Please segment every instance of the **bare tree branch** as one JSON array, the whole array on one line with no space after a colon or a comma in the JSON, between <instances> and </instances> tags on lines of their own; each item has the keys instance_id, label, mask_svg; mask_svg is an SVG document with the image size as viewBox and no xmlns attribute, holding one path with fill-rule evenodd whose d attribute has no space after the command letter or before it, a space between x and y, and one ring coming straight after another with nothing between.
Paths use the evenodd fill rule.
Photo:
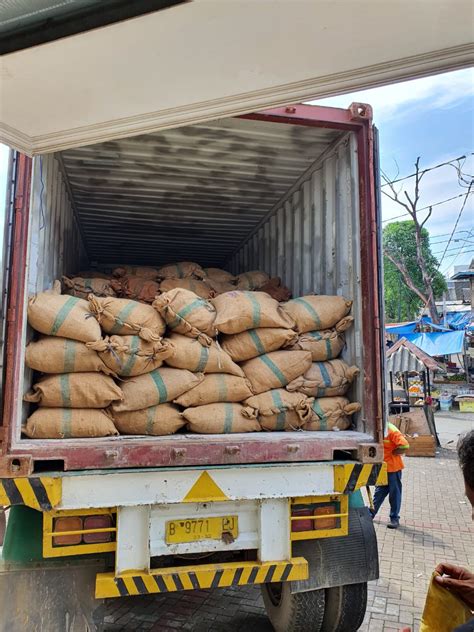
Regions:
<instances>
[{"instance_id":1,"label":"bare tree branch","mask_svg":"<svg viewBox=\"0 0 474 632\"><path fill-rule=\"evenodd\" d=\"M428 299L416 286L411 279L409 274L405 266L398 260L391 255L388 251L384 250L385 255L401 273L405 282L409 288L411 290L420 298L425 305L428 303Z\"/></svg>"}]
</instances>

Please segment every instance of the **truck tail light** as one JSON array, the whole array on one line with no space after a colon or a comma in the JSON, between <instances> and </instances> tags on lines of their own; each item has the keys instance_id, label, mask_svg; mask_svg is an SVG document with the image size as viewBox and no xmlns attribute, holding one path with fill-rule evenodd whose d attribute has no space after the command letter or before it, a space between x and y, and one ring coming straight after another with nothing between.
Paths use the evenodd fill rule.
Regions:
<instances>
[{"instance_id":1,"label":"truck tail light","mask_svg":"<svg viewBox=\"0 0 474 632\"><path fill-rule=\"evenodd\" d=\"M103 531L95 531L101 529L110 529L113 525L112 520L112 516L108 515L96 515L92 516L89 516L84 519L84 531L94 530L96 533L84 533L83 539L84 543L96 543L111 542L113 539L113 532L109 530Z\"/></svg>"},{"instance_id":2,"label":"truck tail light","mask_svg":"<svg viewBox=\"0 0 474 632\"><path fill-rule=\"evenodd\" d=\"M291 540L301 540L332 537L348 534L348 495L328 495L326 496L300 497L291 499Z\"/></svg>"},{"instance_id":3,"label":"truck tail light","mask_svg":"<svg viewBox=\"0 0 474 632\"><path fill-rule=\"evenodd\" d=\"M332 504L315 508L314 515L318 517L314 522L314 529L333 529L337 527L338 519L333 515L338 513L336 504ZM328 515L332 516L325 518L323 517Z\"/></svg>"},{"instance_id":4,"label":"truck tail light","mask_svg":"<svg viewBox=\"0 0 474 632\"><path fill-rule=\"evenodd\" d=\"M67 546L81 544L81 533L83 526L81 517L60 517L55 520L54 525L54 533L60 532L64 532L65 534L61 536L57 535L53 537L53 546Z\"/></svg>"},{"instance_id":5,"label":"truck tail light","mask_svg":"<svg viewBox=\"0 0 474 632\"><path fill-rule=\"evenodd\" d=\"M291 527L292 532L309 531L313 529L313 519L305 519L304 516L312 516L313 514L312 509L293 509L291 516L292 516Z\"/></svg>"},{"instance_id":6,"label":"truck tail light","mask_svg":"<svg viewBox=\"0 0 474 632\"><path fill-rule=\"evenodd\" d=\"M94 510L62 510L43 513L43 557L54 557L115 551L116 545L116 509L96 509Z\"/></svg>"}]
</instances>

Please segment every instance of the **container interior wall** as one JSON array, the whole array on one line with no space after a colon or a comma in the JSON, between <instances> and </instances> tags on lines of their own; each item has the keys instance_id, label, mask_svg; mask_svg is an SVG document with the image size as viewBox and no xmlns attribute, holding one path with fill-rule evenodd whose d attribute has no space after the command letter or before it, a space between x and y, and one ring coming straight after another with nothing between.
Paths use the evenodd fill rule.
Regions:
<instances>
[{"instance_id":1,"label":"container interior wall","mask_svg":"<svg viewBox=\"0 0 474 632\"><path fill-rule=\"evenodd\" d=\"M54 154L34 158L32 180L27 271L27 294L26 298L53 287L54 281L70 273L78 271L89 264L80 228L75 215L72 198L59 156ZM33 381L33 372L25 366L23 372L24 378L21 391L24 395L29 389ZM32 338L34 333L30 326L25 324L24 336L27 344ZM22 409L22 423L26 420L30 406L25 403ZM18 427L18 440L21 431Z\"/></svg>"},{"instance_id":2,"label":"container interior wall","mask_svg":"<svg viewBox=\"0 0 474 632\"><path fill-rule=\"evenodd\" d=\"M234 274L256 269L264 270L273 276L279 276L292 291L294 296L309 294L341 295L353 301L352 314L355 318L354 325L346 334L346 346L341 356L347 363L362 367L363 361L360 262L360 228L357 147L355 135L349 133L327 150L297 182L245 241L226 265ZM362 375L355 383L350 394L351 400L362 402ZM358 431L365 431L363 413L357 416Z\"/></svg>"}]
</instances>

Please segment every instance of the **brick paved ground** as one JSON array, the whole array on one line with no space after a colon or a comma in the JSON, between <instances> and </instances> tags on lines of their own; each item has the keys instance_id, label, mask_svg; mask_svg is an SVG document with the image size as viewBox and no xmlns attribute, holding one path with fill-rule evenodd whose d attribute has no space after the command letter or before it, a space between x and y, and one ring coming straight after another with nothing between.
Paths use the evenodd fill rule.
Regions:
<instances>
[{"instance_id":1,"label":"brick paved ground","mask_svg":"<svg viewBox=\"0 0 474 632\"><path fill-rule=\"evenodd\" d=\"M474 526L471 521L471 511L464 496L462 481L454 452L445 451L435 459L406 458L402 515L403 526L397 531L388 530L385 526L389 509L385 505L375 520L380 552L381 578L370 585L368 609L362 632L396 632L404 625L413 626L414 631L418 630L420 617L431 572L439 561L450 561L474 567ZM112 600L107 604L106 632L171 632L179 629L195 632L271 632L272 628L266 618L258 586L236 589L177 593L166 596L134 597Z\"/></svg>"}]
</instances>

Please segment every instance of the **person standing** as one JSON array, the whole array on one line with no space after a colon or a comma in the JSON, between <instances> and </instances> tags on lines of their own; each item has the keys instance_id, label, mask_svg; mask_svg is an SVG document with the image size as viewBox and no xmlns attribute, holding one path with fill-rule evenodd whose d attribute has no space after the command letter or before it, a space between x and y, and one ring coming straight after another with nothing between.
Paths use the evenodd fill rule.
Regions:
<instances>
[{"instance_id":1,"label":"person standing","mask_svg":"<svg viewBox=\"0 0 474 632\"><path fill-rule=\"evenodd\" d=\"M374 495L374 509L370 511L374 518L388 494L389 497L390 509L390 521L387 527L391 529L398 529L400 521L400 514L402 495L402 472L404 465L402 456L409 447L408 441L395 425L388 423L387 433L384 439L384 460L387 466L388 480L388 485L382 486L377 486Z\"/></svg>"}]
</instances>

